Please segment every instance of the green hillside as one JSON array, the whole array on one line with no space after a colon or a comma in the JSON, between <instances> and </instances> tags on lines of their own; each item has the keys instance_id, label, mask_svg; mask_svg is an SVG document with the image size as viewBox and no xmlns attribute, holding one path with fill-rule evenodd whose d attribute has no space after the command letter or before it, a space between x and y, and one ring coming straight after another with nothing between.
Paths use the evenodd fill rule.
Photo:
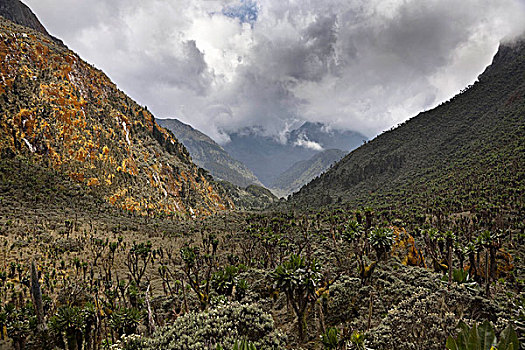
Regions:
<instances>
[{"instance_id":1,"label":"green hillside","mask_svg":"<svg viewBox=\"0 0 525 350\"><path fill-rule=\"evenodd\" d=\"M313 179L321 174L334 164L343 158L346 154L346 152L336 149L330 149L316 154L309 159L297 162L279 176L271 187L274 192L282 196L286 196L298 190Z\"/></svg>"},{"instance_id":2,"label":"green hillside","mask_svg":"<svg viewBox=\"0 0 525 350\"><path fill-rule=\"evenodd\" d=\"M449 212L459 212L496 208L517 214L523 212L523 202L525 151L525 42L501 46L492 63L479 78L477 82L449 101L432 110L422 113L400 126L384 133L351 153L329 171L313 181L293 197L291 203L307 208L322 205L368 205L389 209L403 208L430 210L444 209Z\"/></svg>"},{"instance_id":3,"label":"green hillside","mask_svg":"<svg viewBox=\"0 0 525 350\"><path fill-rule=\"evenodd\" d=\"M208 136L186 124L183 123L176 119L158 119L158 123L172 132L175 136L189 151L193 161L199 166L209 171L212 176L216 179L230 182L238 186L245 187L253 184L258 185L262 185L254 174L242 163L234 159L219 145Z\"/></svg>"}]
</instances>

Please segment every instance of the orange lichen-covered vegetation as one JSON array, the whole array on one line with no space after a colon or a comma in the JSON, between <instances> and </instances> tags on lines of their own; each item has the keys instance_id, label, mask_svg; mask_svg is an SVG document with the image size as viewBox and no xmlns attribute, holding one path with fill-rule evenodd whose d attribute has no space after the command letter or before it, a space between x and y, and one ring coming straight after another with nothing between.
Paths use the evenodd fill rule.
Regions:
<instances>
[{"instance_id":1,"label":"orange lichen-covered vegetation","mask_svg":"<svg viewBox=\"0 0 525 350\"><path fill-rule=\"evenodd\" d=\"M44 36L0 18L0 150L2 157L24 154L43 164L48 164L106 198L108 202L123 209L144 214L150 213L205 215L232 207L231 201L217 191L208 177L204 176L191 161L188 152L168 131L159 127L151 113L137 104L116 87L105 74L83 61L74 53Z\"/></svg>"},{"instance_id":2,"label":"orange lichen-covered vegetation","mask_svg":"<svg viewBox=\"0 0 525 350\"><path fill-rule=\"evenodd\" d=\"M417 249L415 239L409 234L408 234L404 228L392 227L394 234L394 244L392 248L392 256L397 256L400 260L403 265L412 266L427 267L423 256L420 250Z\"/></svg>"}]
</instances>

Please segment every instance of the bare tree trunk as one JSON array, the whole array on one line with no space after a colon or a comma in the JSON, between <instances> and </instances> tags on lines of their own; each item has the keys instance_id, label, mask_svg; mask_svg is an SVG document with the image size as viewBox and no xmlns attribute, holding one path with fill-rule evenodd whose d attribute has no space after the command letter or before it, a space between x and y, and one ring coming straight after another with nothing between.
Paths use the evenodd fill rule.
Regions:
<instances>
[{"instance_id":1,"label":"bare tree trunk","mask_svg":"<svg viewBox=\"0 0 525 350\"><path fill-rule=\"evenodd\" d=\"M152 334L154 333L156 328L155 323L153 316L152 310L151 309L149 295L150 285L149 283L146 292L145 299L147 307L148 317L148 326L150 334Z\"/></svg>"},{"instance_id":2,"label":"bare tree trunk","mask_svg":"<svg viewBox=\"0 0 525 350\"><path fill-rule=\"evenodd\" d=\"M186 289L184 284L184 280L182 279L181 279L183 295L185 311L185 313L188 313L188 306L186 293Z\"/></svg>"},{"instance_id":3,"label":"bare tree trunk","mask_svg":"<svg viewBox=\"0 0 525 350\"><path fill-rule=\"evenodd\" d=\"M370 292L369 307L368 322L367 327L367 331L370 330L371 326L372 313L373 307L373 294L374 293Z\"/></svg>"},{"instance_id":4,"label":"bare tree trunk","mask_svg":"<svg viewBox=\"0 0 525 350\"><path fill-rule=\"evenodd\" d=\"M33 259L31 267L31 294L34 305L39 330L45 330L44 316L41 287L38 276L38 271L35 263Z\"/></svg>"},{"instance_id":5,"label":"bare tree trunk","mask_svg":"<svg viewBox=\"0 0 525 350\"><path fill-rule=\"evenodd\" d=\"M453 269L452 262L452 243L448 244L448 259L447 257L448 263L448 281L449 287L452 282Z\"/></svg>"},{"instance_id":6,"label":"bare tree trunk","mask_svg":"<svg viewBox=\"0 0 525 350\"><path fill-rule=\"evenodd\" d=\"M486 295L489 299L490 297L490 271L489 267L490 263L489 258L489 251L490 250L486 249L485 258L485 269L486 287Z\"/></svg>"},{"instance_id":7,"label":"bare tree trunk","mask_svg":"<svg viewBox=\"0 0 525 350\"><path fill-rule=\"evenodd\" d=\"M319 302L319 317L320 329L321 333L325 332L326 328L325 325L325 321L323 309L322 300L320 304Z\"/></svg>"}]
</instances>

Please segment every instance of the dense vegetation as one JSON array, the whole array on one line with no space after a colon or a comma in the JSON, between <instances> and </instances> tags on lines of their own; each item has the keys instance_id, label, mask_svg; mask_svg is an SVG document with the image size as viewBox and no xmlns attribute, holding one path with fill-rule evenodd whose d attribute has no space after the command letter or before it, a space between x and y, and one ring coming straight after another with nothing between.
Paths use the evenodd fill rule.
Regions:
<instances>
[{"instance_id":1,"label":"dense vegetation","mask_svg":"<svg viewBox=\"0 0 525 350\"><path fill-rule=\"evenodd\" d=\"M279 349L292 348L315 349L369 348L378 349L443 349L449 336L457 337L462 328L456 329L460 320L471 326L488 321L498 340L509 325L521 339L525 320L523 254L524 232L509 220L496 221L490 216L456 217L441 221L429 215L423 223L417 217L403 223L388 212L375 212L370 208L359 210L323 210L311 215L273 212L256 214L230 213L201 220L184 221L123 215L110 206L96 214L96 207L90 212L67 210L49 211L37 201L18 203L19 210L11 209L10 197L4 198L0 220L0 245L5 264L0 268L1 322L6 340L17 348L111 349L232 349L236 343L244 342L259 349Z\"/></svg>"},{"instance_id":2,"label":"dense vegetation","mask_svg":"<svg viewBox=\"0 0 525 350\"><path fill-rule=\"evenodd\" d=\"M233 202L237 209L246 210L261 210L266 209L269 205L277 203L279 200L272 192L264 187L256 185L250 185L244 188L237 186L225 181L222 181L218 184L224 192Z\"/></svg>"},{"instance_id":3,"label":"dense vegetation","mask_svg":"<svg viewBox=\"0 0 525 350\"><path fill-rule=\"evenodd\" d=\"M523 227L511 217L495 217L489 212L448 217L407 213L401 219L390 212L364 208L360 210L320 210L308 215L297 212L229 213L200 220L133 215L84 192L77 183L53 170L46 172L26 159L18 157L3 165L0 183L0 253L5 263L0 266L0 321L6 346L10 344L21 349L234 349L242 344L260 349L364 349L443 349L450 336L459 342L464 327L457 328L461 320L471 327L489 322L495 340L507 339L504 330L510 326L523 341L525 322Z\"/></svg>"},{"instance_id":4,"label":"dense vegetation","mask_svg":"<svg viewBox=\"0 0 525 350\"><path fill-rule=\"evenodd\" d=\"M400 207L416 211L422 214L443 210L447 213L475 212L485 210L495 213L500 211L513 212L515 217L523 217L524 207L523 197L525 169L524 148L525 140L525 44L523 41L509 45L502 45L493 62L479 78L477 82L449 101L430 111L424 112L400 126L381 135L351 153L329 171L313 181L294 196L292 202L299 206L316 208L321 205L340 207L348 204L352 206L371 205L395 211Z\"/></svg>"},{"instance_id":5,"label":"dense vegetation","mask_svg":"<svg viewBox=\"0 0 525 350\"><path fill-rule=\"evenodd\" d=\"M192 165L185 149L172 135L157 125L153 117L115 88L101 72L94 70L69 51L37 33L0 19L0 64L2 79L0 94L0 349L128 350L143 349L220 349L481 349L516 350L525 343L524 245L525 233L523 202L523 63L523 45L502 48L480 82L437 110L427 112L357 150L278 209L257 212L212 210L230 195L240 201L272 196L263 188L249 185L240 195L232 184L215 185L205 171ZM127 198L152 196L166 207L134 205ZM182 215L169 202L199 209L195 215ZM178 178L167 169L146 182L142 174L176 166ZM129 191L113 203L107 192L126 187ZM182 187L167 197L161 189L171 184Z\"/></svg>"},{"instance_id":6,"label":"dense vegetation","mask_svg":"<svg viewBox=\"0 0 525 350\"><path fill-rule=\"evenodd\" d=\"M172 215L204 215L229 208L233 204L227 197L221 195L221 189L215 188L211 177L193 164L187 151L169 132L158 126L153 116L144 108L139 106L115 86L105 74L89 65L68 49L42 34L0 18L0 72L2 80L0 87L0 154L3 160L23 155L44 167L50 167L68 176L88 190L98 192L108 202L115 206L131 211L148 214L161 212Z\"/></svg>"}]
</instances>

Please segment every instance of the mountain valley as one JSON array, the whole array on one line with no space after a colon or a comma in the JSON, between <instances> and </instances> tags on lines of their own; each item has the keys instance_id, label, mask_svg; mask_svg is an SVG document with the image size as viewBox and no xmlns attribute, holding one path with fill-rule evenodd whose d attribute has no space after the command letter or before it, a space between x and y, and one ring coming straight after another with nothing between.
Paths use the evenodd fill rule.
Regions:
<instances>
[{"instance_id":1,"label":"mountain valley","mask_svg":"<svg viewBox=\"0 0 525 350\"><path fill-rule=\"evenodd\" d=\"M272 136L264 136L264 131L256 128L249 128L228 134L231 141L222 146L232 157L246 164L266 187L271 187L278 177L296 163L309 159L321 151L329 149L337 149L347 152L353 150L367 140L365 136L356 132L331 129L321 123L306 122L300 127L288 132L285 136L285 143Z\"/></svg>"},{"instance_id":2,"label":"mountain valley","mask_svg":"<svg viewBox=\"0 0 525 350\"><path fill-rule=\"evenodd\" d=\"M48 33L35 14L19 0L0 0L0 349L13 350L166 350L407 349L436 350L479 349L518 350L525 345L525 103L525 39L502 43L493 60L472 86L468 86L453 98L370 140L359 132L340 130L321 122L308 122L277 137L256 126L227 132L230 141L222 145L179 119L157 119L148 109L133 100L103 73ZM268 12L256 2L241 1L241 6L205 14L223 25L239 20L241 30L256 30ZM307 36L304 51L332 50L330 38L347 25L341 16L322 43ZM320 62L337 75L340 62ZM286 83L296 86L298 75ZM322 29L309 27L310 36ZM308 68L317 61L309 55Z\"/></svg>"}]
</instances>

